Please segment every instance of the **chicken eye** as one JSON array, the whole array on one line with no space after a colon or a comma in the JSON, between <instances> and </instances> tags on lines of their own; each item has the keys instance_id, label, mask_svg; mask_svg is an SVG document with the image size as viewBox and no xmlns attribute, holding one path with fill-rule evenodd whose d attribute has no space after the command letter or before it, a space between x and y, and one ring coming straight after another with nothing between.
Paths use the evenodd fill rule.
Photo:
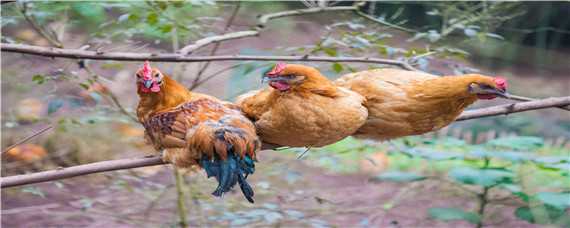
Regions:
<instances>
[{"instance_id":1,"label":"chicken eye","mask_svg":"<svg viewBox=\"0 0 570 228\"><path fill-rule=\"evenodd\" d=\"M143 77L138 73L135 75L139 78Z\"/></svg>"},{"instance_id":2,"label":"chicken eye","mask_svg":"<svg viewBox=\"0 0 570 228\"><path fill-rule=\"evenodd\" d=\"M159 72L158 74L157 72L154 76L157 78L160 76Z\"/></svg>"}]
</instances>

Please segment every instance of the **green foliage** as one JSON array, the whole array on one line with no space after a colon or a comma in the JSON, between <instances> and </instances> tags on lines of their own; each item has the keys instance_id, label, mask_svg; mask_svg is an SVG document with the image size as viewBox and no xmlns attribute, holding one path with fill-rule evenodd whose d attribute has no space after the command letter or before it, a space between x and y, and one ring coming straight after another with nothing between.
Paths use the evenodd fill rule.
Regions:
<instances>
[{"instance_id":1,"label":"green foliage","mask_svg":"<svg viewBox=\"0 0 570 228\"><path fill-rule=\"evenodd\" d=\"M518 198L527 205L518 209L514 216L533 223L536 219L552 224L564 223L566 217L560 215L566 208L570 207L570 193L564 192L541 191L535 194L531 194L526 191L521 179L528 178L534 180L544 188L553 189L558 189L562 186L570 186L570 179L563 176L568 172L565 168L569 160L567 151L563 150L559 152L557 148L548 148L544 146L544 140L538 137L516 136L498 138L478 145L473 145L452 137L444 137L436 139L427 139L419 137L410 137L393 141L391 147L393 151L399 153L391 153L390 158L391 171L383 172L371 178L370 181L385 181L405 183L430 179L430 177L419 174L419 171L399 171L403 170L411 170L428 162L432 168L444 174L458 185L467 185L478 186L490 190L495 188L507 190L514 197ZM378 151L386 150L385 146L364 141L359 141L351 138L321 149L312 149L308 154L309 158L316 156L316 163L330 170L344 172L353 172L358 170L355 166L359 162L349 162L361 160L368 154ZM480 223L482 215L456 208L431 208L428 212L431 217L441 220L465 220L476 224ZM523 177L519 171L523 165L538 168L536 172L530 173L531 177ZM542 214L530 213L528 209L535 210L543 206L532 204L536 201L543 203L546 211ZM489 194L484 194L485 202L492 205L493 199ZM560 153L564 156L556 156L552 153Z\"/></svg>"},{"instance_id":2,"label":"green foliage","mask_svg":"<svg viewBox=\"0 0 570 228\"><path fill-rule=\"evenodd\" d=\"M509 148L517 150L534 150L539 148L543 146L544 143L542 138L534 137L530 137L516 136L518 137L513 137L501 138L489 141L487 144L489 146L493 146L503 148Z\"/></svg>"},{"instance_id":3,"label":"green foliage","mask_svg":"<svg viewBox=\"0 0 570 228\"><path fill-rule=\"evenodd\" d=\"M549 221L557 221L559 220L566 225L570 225L570 216L566 215L565 211L548 205L545 205L544 209L541 214L537 213L533 213L532 209L528 206L520 207L515 210L515 216L520 219L524 220L530 223L539 223L539 220L544 221L544 220ZM539 218L543 216L545 218Z\"/></svg>"},{"instance_id":4,"label":"green foliage","mask_svg":"<svg viewBox=\"0 0 570 228\"><path fill-rule=\"evenodd\" d=\"M536 194L536 198L543 202L544 203L553 207L563 210L569 208L570 208L570 192L563 193L545 192L540 192Z\"/></svg>"},{"instance_id":5,"label":"green foliage","mask_svg":"<svg viewBox=\"0 0 570 228\"><path fill-rule=\"evenodd\" d=\"M471 212L467 212L461 209L457 208L431 208L427 210L429 214L432 218L445 221L460 220L464 220L469 222L475 224L479 223L481 219L479 215L475 213Z\"/></svg>"},{"instance_id":6,"label":"green foliage","mask_svg":"<svg viewBox=\"0 0 570 228\"><path fill-rule=\"evenodd\" d=\"M490 187L505 183L512 183L513 175L511 171L503 169L479 169L467 167L462 167L453 169L449 172L449 176L459 183L473 185L477 185L486 187Z\"/></svg>"},{"instance_id":7,"label":"green foliage","mask_svg":"<svg viewBox=\"0 0 570 228\"><path fill-rule=\"evenodd\" d=\"M39 85L43 84L46 80L45 76L38 74L37 74L32 77L32 81Z\"/></svg>"}]
</instances>

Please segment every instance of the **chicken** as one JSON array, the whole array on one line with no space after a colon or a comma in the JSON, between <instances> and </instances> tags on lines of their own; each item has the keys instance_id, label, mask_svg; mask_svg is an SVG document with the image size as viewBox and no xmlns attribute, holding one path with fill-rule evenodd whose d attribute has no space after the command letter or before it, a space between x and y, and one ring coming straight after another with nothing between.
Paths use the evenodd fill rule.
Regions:
<instances>
[{"instance_id":1,"label":"chicken","mask_svg":"<svg viewBox=\"0 0 570 228\"><path fill-rule=\"evenodd\" d=\"M157 150L163 151L163 160L172 164L178 168L189 168L200 167L204 169L208 177L215 177L219 184L212 194L216 196L221 196L233 188L238 183L247 201L253 203L253 190L246 180L249 174L253 174L256 155L261 146L260 140L257 136L253 123L242 114L237 106L224 103L216 98L206 95L192 92L155 68L151 68L147 61L142 68L137 71L137 90L140 100L137 109L138 118L145 128L145 136Z\"/></svg>"},{"instance_id":2,"label":"chicken","mask_svg":"<svg viewBox=\"0 0 570 228\"><path fill-rule=\"evenodd\" d=\"M260 136L264 142L281 146L302 147L319 147L334 143L354 133L365 121L367 117L367 111L363 104L364 100L363 96L344 88L337 87L317 70L315 68L301 65L279 63L262 78L268 82L271 88L250 92L239 97L236 103L249 118L253 120Z\"/></svg>"},{"instance_id":3,"label":"chicken","mask_svg":"<svg viewBox=\"0 0 570 228\"><path fill-rule=\"evenodd\" d=\"M440 129L450 124L461 114L464 109L479 99L493 99L497 97L507 97L506 89L507 84L505 79L473 74L441 77L425 73L393 69L377 69L353 73L343 76L335 81L336 85L344 87L363 95L366 99L365 105L368 109L369 114L366 123L356 132L355 137L383 140L412 135L417 135Z\"/></svg>"}]
</instances>

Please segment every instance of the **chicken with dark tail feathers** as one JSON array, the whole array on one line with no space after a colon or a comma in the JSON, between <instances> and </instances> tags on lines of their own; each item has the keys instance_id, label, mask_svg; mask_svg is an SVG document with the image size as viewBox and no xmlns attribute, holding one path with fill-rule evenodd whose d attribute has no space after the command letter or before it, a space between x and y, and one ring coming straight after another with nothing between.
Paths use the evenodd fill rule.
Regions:
<instances>
[{"instance_id":1,"label":"chicken with dark tail feathers","mask_svg":"<svg viewBox=\"0 0 570 228\"><path fill-rule=\"evenodd\" d=\"M245 179L255 172L256 153L261 149L261 143L256 133L253 123L243 115L237 106L221 101L216 98L203 94L191 92L174 80L157 69L151 67L147 60L142 68L137 71L136 76L137 92L140 98L137 110L137 117L145 128L145 138L159 151L163 151L163 160L172 164L178 168L187 168L202 167L206 172L208 177L214 177L218 182L218 186L212 194L219 197L231 190L237 183L248 202L253 203L254 191Z\"/></svg>"}]
</instances>

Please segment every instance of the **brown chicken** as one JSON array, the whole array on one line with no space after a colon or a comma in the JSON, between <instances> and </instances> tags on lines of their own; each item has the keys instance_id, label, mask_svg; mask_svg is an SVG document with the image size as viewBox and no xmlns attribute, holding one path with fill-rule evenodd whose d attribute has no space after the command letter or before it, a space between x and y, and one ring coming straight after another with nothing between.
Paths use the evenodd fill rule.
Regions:
<instances>
[{"instance_id":1,"label":"brown chicken","mask_svg":"<svg viewBox=\"0 0 570 228\"><path fill-rule=\"evenodd\" d=\"M448 125L456 119L466 107L472 104L479 99L491 99L508 96L506 92L507 83L505 79L473 74L441 77L425 73L393 69L375 69L346 75L336 80L335 84L352 90L366 97L365 105L368 109L369 114L366 123L356 132L355 137L383 140L412 135L417 135L440 129Z\"/></svg>"},{"instance_id":2,"label":"brown chicken","mask_svg":"<svg viewBox=\"0 0 570 228\"><path fill-rule=\"evenodd\" d=\"M254 161L261 144L256 134L254 125L250 120L243 116L238 108L210 96L191 92L181 85L155 68L151 68L147 61L144 66L136 72L137 90L140 100L137 109L138 119L145 127L145 136L157 150L163 150L163 159L179 168L202 167L209 177L214 176L219 184L213 195L220 196L238 184L247 200L253 203L253 189L246 181L247 175L254 173Z\"/></svg>"},{"instance_id":3,"label":"brown chicken","mask_svg":"<svg viewBox=\"0 0 570 228\"><path fill-rule=\"evenodd\" d=\"M367 117L367 111L363 104L364 98L356 93L336 86L324 76L316 68L300 65L279 63L263 77L268 81L271 88L250 92L239 97L237 103L245 114L254 121L261 139L265 142L282 146L303 147L319 147L334 143L354 133L365 121Z\"/></svg>"}]
</instances>

